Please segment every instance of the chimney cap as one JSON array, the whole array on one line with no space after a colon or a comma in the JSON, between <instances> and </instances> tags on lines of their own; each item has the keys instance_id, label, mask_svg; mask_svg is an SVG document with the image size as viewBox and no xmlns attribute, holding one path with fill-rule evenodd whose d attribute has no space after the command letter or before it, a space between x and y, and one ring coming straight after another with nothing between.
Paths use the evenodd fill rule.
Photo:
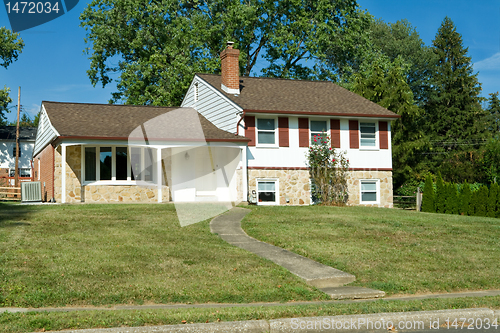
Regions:
<instances>
[{"instance_id":1,"label":"chimney cap","mask_svg":"<svg viewBox=\"0 0 500 333\"><path fill-rule=\"evenodd\" d=\"M227 48L232 49L233 47L234 42L232 41L227 41L226 46L227 44Z\"/></svg>"}]
</instances>

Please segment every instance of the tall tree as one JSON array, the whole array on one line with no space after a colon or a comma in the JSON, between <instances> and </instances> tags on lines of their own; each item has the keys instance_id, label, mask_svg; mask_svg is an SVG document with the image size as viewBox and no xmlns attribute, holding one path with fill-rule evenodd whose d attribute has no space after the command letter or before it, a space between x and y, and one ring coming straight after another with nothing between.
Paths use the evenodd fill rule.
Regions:
<instances>
[{"instance_id":1,"label":"tall tree","mask_svg":"<svg viewBox=\"0 0 500 333\"><path fill-rule=\"evenodd\" d=\"M413 176L420 160L419 151L423 150L425 145L424 137L419 128L419 120L420 110L415 104L412 92L407 81L407 63L399 56L393 62L385 54L377 53L370 60L362 64L359 71L352 76L352 82L349 86L350 90L398 114L400 118L392 122L391 129L393 149L394 179L395 188Z\"/></svg>"},{"instance_id":2,"label":"tall tree","mask_svg":"<svg viewBox=\"0 0 500 333\"><path fill-rule=\"evenodd\" d=\"M420 106L424 105L428 97L430 89L430 79L433 67L435 63L435 55L431 48L426 46L416 30L406 19L392 23L386 23L380 20L373 20L370 26L370 40L374 47L388 57L393 62L396 58L401 57L407 64L405 72L407 76L407 81L413 93L415 102Z\"/></svg>"},{"instance_id":3,"label":"tall tree","mask_svg":"<svg viewBox=\"0 0 500 333\"><path fill-rule=\"evenodd\" d=\"M358 32L358 27L367 23L367 16L360 11L355 1L329 0L310 1L306 0L197 0L160 0L147 2L136 0L93 0L81 15L81 25L86 28L91 63L88 75L94 85L101 82L104 86L112 81L112 74L118 74L118 91L114 93L111 102L123 101L133 104L174 105L179 104L195 72L219 73L219 55L228 40L234 41L236 48L240 49L240 72L244 75L251 74L258 59L267 60L261 71L265 76L312 79L334 77L334 68L322 64L328 54L342 59L344 52L357 47L350 36Z\"/></svg>"},{"instance_id":4,"label":"tall tree","mask_svg":"<svg viewBox=\"0 0 500 333\"><path fill-rule=\"evenodd\" d=\"M477 78L478 73L473 73L471 59L467 54L469 49L463 46L462 38L450 18L446 17L440 27L433 43L433 48L437 61L431 81L433 89L425 106L426 112L425 116L426 130L430 137L433 145L432 152L434 167L444 164L445 160L457 151L472 150L477 149L485 137L485 114L480 105L482 100L480 96L481 86ZM446 170L443 169L443 174L446 179Z\"/></svg>"},{"instance_id":5,"label":"tall tree","mask_svg":"<svg viewBox=\"0 0 500 333\"><path fill-rule=\"evenodd\" d=\"M6 68L13 62L17 60L19 53L21 53L24 46L24 43L20 37L18 33L14 33L10 30L4 27L0 27L0 66ZM12 100L9 95L10 89L5 85L4 88L0 90L0 124L5 124L5 113L9 112L8 105Z\"/></svg>"},{"instance_id":6,"label":"tall tree","mask_svg":"<svg viewBox=\"0 0 500 333\"><path fill-rule=\"evenodd\" d=\"M488 106L486 110L488 112L489 124L489 129L492 133L494 137L500 135L500 105L499 92L489 94L490 98L488 100Z\"/></svg>"}]
</instances>

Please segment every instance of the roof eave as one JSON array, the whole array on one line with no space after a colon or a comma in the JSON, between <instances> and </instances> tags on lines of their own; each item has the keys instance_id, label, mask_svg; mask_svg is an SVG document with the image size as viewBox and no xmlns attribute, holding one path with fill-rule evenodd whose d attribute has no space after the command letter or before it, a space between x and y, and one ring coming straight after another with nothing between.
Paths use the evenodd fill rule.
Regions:
<instances>
[{"instance_id":1,"label":"roof eave","mask_svg":"<svg viewBox=\"0 0 500 333\"><path fill-rule=\"evenodd\" d=\"M257 113L280 114L294 114L307 116L310 115L336 116L345 117L361 117L368 118L366 117L375 118L388 118L394 120L401 118L401 116L394 113L393 115L383 114L367 114L347 113L325 112L321 112L315 111L317 112L301 111L294 111L272 110L262 110L248 109L244 109L244 113Z\"/></svg>"}]
</instances>

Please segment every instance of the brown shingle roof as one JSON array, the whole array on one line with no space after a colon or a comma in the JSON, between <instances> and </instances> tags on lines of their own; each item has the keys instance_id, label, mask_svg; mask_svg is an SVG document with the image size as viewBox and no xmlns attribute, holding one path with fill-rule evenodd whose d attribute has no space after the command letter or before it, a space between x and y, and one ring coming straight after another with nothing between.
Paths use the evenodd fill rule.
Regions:
<instances>
[{"instance_id":1,"label":"brown shingle roof","mask_svg":"<svg viewBox=\"0 0 500 333\"><path fill-rule=\"evenodd\" d=\"M331 82L323 81L312 81L266 78L240 77L240 94L237 96L225 93L221 88L221 76L210 74L196 74L202 79L218 90L246 111L264 111L278 113L291 113L336 115L341 116L378 117L399 118L399 115L376 104Z\"/></svg>"},{"instance_id":2,"label":"brown shingle roof","mask_svg":"<svg viewBox=\"0 0 500 333\"><path fill-rule=\"evenodd\" d=\"M190 108L122 105L102 104L69 103L43 101L42 103L54 128L58 131L61 137L68 137L108 139L127 139L133 131L145 123L145 131L150 140L154 139L165 140L197 140L204 136L205 141L229 141L234 142L250 140L219 129L196 111ZM136 130L135 133L143 133Z\"/></svg>"}]
</instances>

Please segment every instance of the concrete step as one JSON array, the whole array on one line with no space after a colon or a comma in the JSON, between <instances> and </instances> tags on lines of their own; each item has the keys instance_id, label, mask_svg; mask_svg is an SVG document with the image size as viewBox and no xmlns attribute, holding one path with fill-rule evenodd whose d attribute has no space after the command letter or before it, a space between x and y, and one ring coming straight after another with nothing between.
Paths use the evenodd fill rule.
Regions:
<instances>
[{"instance_id":1,"label":"concrete step","mask_svg":"<svg viewBox=\"0 0 500 333\"><path fill-rule=\"evenodd\" d=\"M352 286L343 286L341 287L336 287L318 288L322 291L327 294L333 299L363 299L380 298L385 296L385 292L378 290L368 288Z\"/></svg>"}]
</instances>

